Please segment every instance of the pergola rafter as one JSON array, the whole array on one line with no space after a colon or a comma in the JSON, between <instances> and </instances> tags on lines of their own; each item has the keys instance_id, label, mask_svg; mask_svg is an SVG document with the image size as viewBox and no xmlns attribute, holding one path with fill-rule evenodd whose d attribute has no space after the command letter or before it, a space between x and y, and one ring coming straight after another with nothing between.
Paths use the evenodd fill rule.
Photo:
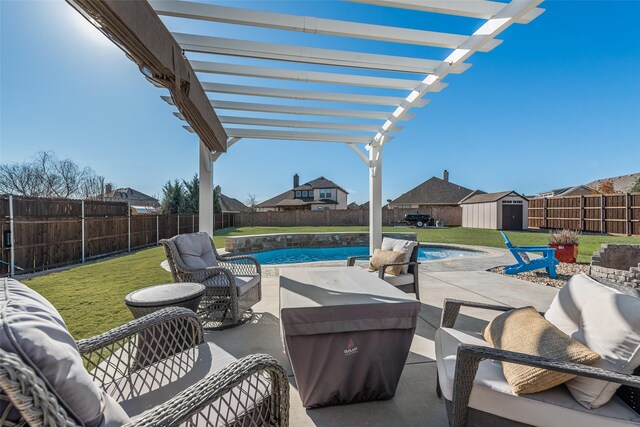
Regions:
<instances>
[{"instance_id":1,"label":"pergola rafter","mask_svg":"<svg viewBox=\"0 0 640 427\"><path fill-rule=\"evenodd\" d=\"M529 23L544 11L537 7L543 0L513 0L509 3L487 0L460 1L432 0L348 0L371 7L401 8L419 13L438 13L484 20L481 26L469 35L298 15L183 1L152 0L132 3L135 7L124 7L116 0L102 0L100 8L85 0L68 0L95 25L134 56L134 60L141 63L156 61L153 72L145 75L155 84L169 89L172 96L163 96L164 100L180 109L176 116L198 126L198 134L207 138L206 145L201 143L200 230L212 232L213 162L224 153L224 140L211 152L211 130L219 123L227 137L226 148L243 139L281 140L342 143L354 151L369 169L371 250L381 245L381 181L383 148L392 138L389 133L401 131L398 121L414 118L410 110L427 104L426 94L442 91L448 84L442 81L450 74L461 74L471 66L465 61L477 52L489 52L501 43L496 37L511 25ZM258 27L262 30L307 33L295 39L298 45L281 43L282 37L272 40L262 36L257 40L222 37L194 32L170 32L172 48L157 44L157 38L167 39L169 32L155 21L159 16L219 25ZM449 49L442 59L388 55L388 44L413 46L408 51L416 52L420 49ZM353 39L387 44L385 53L349 49ZM341 38L340 49L329 49L307 42L314 36ZM202 82L193 76L182 77L191 71L209 77L225 77L231 81ZM258 79L257 83L244 83L243 79ZM217 116L219 110L235 112ZM166 66L152 57L161 56ZM184 51L180 57L175 46ZM338 87L327 91L323 86Z\"/></svg>"}]
</instances>

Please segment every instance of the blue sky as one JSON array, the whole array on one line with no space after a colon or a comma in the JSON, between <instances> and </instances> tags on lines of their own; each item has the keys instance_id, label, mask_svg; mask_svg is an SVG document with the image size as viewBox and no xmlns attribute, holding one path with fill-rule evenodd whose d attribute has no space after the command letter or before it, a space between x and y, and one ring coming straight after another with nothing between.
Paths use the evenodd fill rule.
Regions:
<instances>
[{"instance_id":1,"label":"blue sky","mask_svg":"<svg viewBox=\"0 0 640 427\"><path fill-rule=\"evenodd\" d=\"M449 87L440 93L427 96L432 102L424 108L412 110L417 116L384 149L383 198L394 198L446 168L453 182L487 191L515 190L528 194L552 188L584 183L597 178L640 172L640 51L637 34L640 1L548 1L541 4L547 11L531 24L512 26L499 37L505 41L491 52L475 54L468 62L474 64L466 73L446 77ZM197 171L197 137L183 130L171 107L158 98L165 93L148 83L130 60L63 1L22 1L0 0L1 63L0 88L0 162L22 161L44 149L91 167L119 186L128 186L156 195L167 180L175 178L188 179ZM242 140L215 163L215 180L224 193L244 201L251 192L261 201L289 188L296 171L303 182L324 175L350 191L350 201L364 202L368 197L368 180L366 166L343 144ZM330 1L263 2L232 2L268 10L432 30L471 33L481 21ZM312 42L321 47L443 59L448 50L354 40L345 46L343 39L262 29L254 30L214 23L198 24L184 20L166 19L169 28L179 31L194 30L203 34L286 43ZM249 84L243 79L207 75L201 80ZM318 85L306 86L311 90L349 91L351 89ZM276 87L294 87L292 82L275 82ZM230 63L250 63L240 59L221 59ZM299 69L312 69L301 65L290 66Z\"/></svg>"}]
</instances>

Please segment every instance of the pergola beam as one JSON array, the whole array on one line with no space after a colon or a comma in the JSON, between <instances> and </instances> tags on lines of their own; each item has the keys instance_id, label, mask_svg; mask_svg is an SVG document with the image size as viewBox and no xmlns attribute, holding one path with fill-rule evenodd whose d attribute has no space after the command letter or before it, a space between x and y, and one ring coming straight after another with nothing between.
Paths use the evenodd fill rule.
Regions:
<instances>
[{"instance_id":1,"label":"pergola beam","mask_svg":"<svg viewBox=\"0 0 640 427\"><path fill-rule=\"evenodd\" d=\"M272 60L276 60L323 65L410 73L421 74L432 74L443 61L407 57L376 54L288 45L198 35L179 33L172 33L176 40L184 50L194 52Z\"/></svg>"},{"instance_id":2,"label":"pergola beam","mask_svg":"<svg viewBox=\"0 0 640 427\"><path fill-rule=\"evenodd\" d=\"M192 60L191 63L196 72L200 72L227 75L296 81L334 84L343 85L368 87L389 89L412 90L421 82L418 80L412 80L382 77L333 73L299 70L295 70L265 67L246 65L238 65ZM434 87L433 92L439 92L449 84L441 83Z\"/></svg>"},{"instance_id":3,"label":"pergola beam","mask_svg":"<svg viewBox=\"0 0 640 427\"><path fill-rule=\"evenodd\" d=\"M252 86L229 84L225 84L206 82L202 82L202 86L205 92L209 92L231 94L262 97L285 98L303 100L312 100L358 104L398 106L404 101L404 97L379 96L342 93L336 93L312 91L295 90ZM421 107L427 104L427 100L422 100L416 105Z\"/></svg>"},{"instance_id":4,"label":"pergola beam","mask_svg":"<svg viewBox=\"0 0 640 427\"><path fill-rule=\"evenodd\" d=\"M377 120L383 120L388 116L388 112L380 111L341 109L335 109L311 107L305 107L285 105L279 105L256 103L237 102L229 101L218 101L214 100L210 102L215 109L232 110L261 112L286 114L323 116L353 118L357 118ZM414 116L409 114L402 117L403 120L410 120Z\"/></svg>"},{"instance_id":5,"label":"pergola beam","mask_svg":"<svg viewBox=\"0 0 640 427\"><path fill-rule=\"evenodd\" d=\"M459 47L466 39L465 35L411 29L311 17L261 11L183 1L150 0L151 4L159 15L232 24L301 32L380 41L455 49ZM486 46L485 51L489 51L500 43L496 41L493 45Z\"/></svg>"},{"instance_id":6,"label":"pergola beam","mask_svg":"<svg viewBox=\"0 0 640 427\"><path fill-rule=\"evenodd\" d=\"M219 115L219 118L222 124L231 124L257 126L284 127L289 128L314 129L341 130L367 132L373 135L377 132L379 126L374 124L347 123L333 122L310 121L294 120L288 120L265 118L243 117ZM396 126L390 132L399 131L404 127L400 126Z\"/></svg>"},{"instance_id":7,"label":"pergola beam","mask_svg":"<svg viewBox=\"0 0 640 427\"><path fill-rule=\"evenodd\" d=\"M489 19L498 14L506 4L501 2L482 0L460 0L454 1L432 0L348 0L348 1L360 3L421 11L469 17L483 19ZM516 22L525 24L530 22L544 12L544 9L539 8L535 8L520 17Z\"/></svg>"},{"instance_id":8,"label":"pergola beam","mask_svg":"<svg viewBox=\"0 0 640 427\"><path fill-rule=\"evenodd\" d=\"M365 135L343 134L337 134L313 132L306 132L279 130L248 129L242 128L227 128L227 134L232 137L244 138L263 139L288 140L323 142L331 142L352 144L356 143L363 144L367 144L372 140L371 136ZM392 137L387 138L392 139Z\"/></svg>"}]
</instances>

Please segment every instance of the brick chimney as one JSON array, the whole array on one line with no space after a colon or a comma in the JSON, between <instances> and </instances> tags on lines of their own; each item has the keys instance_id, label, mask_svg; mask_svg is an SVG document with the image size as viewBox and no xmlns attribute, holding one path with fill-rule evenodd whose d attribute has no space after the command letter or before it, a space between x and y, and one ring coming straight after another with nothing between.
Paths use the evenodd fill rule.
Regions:
<instances>
[{"instance_id":1,"label":"brick chimney","mask_svg":"<svg viewBox=\"0 0 640 427\"><path fill-rule=\"evenodd\" d=\"M299 186L299 176L297 173L293 175L293 188L295 188Z\"/></svg>"},{"instance_id":2,"label":"brick chimney","mask_svg":"<svg viewBox=\"0 0 640 427\"><path fill-rule=\"evenodd\" d=\"M448 170L445 169L443 173L443 179L445 182L449 182L449 174Z\"/></svg>"}]
</instances>

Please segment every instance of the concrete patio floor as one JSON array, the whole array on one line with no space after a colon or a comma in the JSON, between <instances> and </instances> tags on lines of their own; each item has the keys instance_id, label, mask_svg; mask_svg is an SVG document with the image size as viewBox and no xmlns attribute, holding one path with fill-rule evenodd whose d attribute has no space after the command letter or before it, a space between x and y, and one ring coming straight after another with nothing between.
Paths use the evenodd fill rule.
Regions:
<instances>
[{"instance_id":1,"label":"concrete patio floor","mask_svg":"<svg viewBox=\"0 0 640 427\"><path fill-rule=\"evenodd\" d=\"M279 359L289 374L291 398L290 426L340 426L344 425L363 426L447 426L447 419L444 404L435 394L436 374L434 336L439 323L444 298L451 298L515 306L532 305L541 310L546 309L557 292L556 288L548 287L484 271L489 268L510 263L512 259L508 251L492 248L481 248L487 252L483 256L424 263L420 268L420 288L422 305L411 349L395 397L389 400L307 410L302 407L291 367L283 351L279 328L278 307L278 283L277 268L267 268L263 277L263 300L254 307L255 316L250 323L229 330L206 332L206 339L237 358L254 353L268 353ZM455 327L470 330L480 330L496 313L475 309L463 309Z\"/></svg>"}]
</instances>

